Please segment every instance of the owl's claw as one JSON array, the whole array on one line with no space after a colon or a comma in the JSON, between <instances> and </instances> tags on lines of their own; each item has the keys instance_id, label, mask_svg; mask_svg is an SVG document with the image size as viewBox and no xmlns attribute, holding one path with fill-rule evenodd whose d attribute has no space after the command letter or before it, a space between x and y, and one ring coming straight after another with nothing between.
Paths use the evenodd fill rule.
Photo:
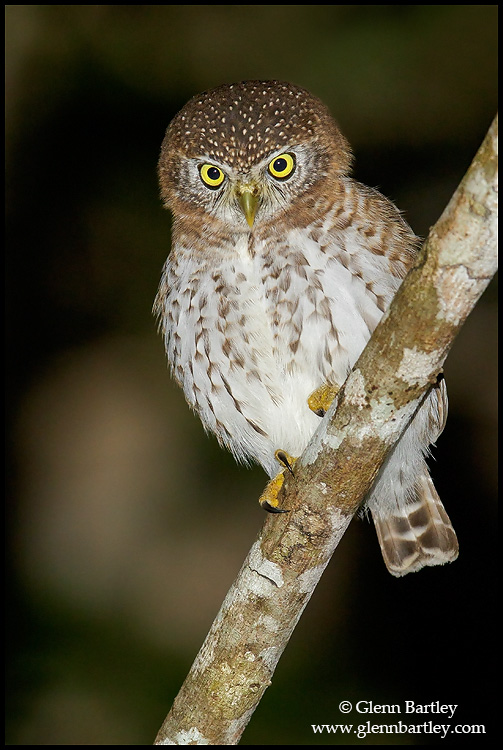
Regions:
<instances>
[{"instance_id":1,"label":"owl's claw","mask_svg":"<svg viewBox=\"0 0 503 750\"><path fill-rule=\"evenodd\" d=\"M293 466L296 460L297 459L293 458L283 450L278 450L275 452L275 456L279 463L283 464L283 465L294 477Z\"/></svg>"},{"instance_id":2,"label":"owl's claw","mask_svg":"<svg viewBox=\"0 0 503 750\"><path fill-rule=\"evenodd\" d=\"M266 500L261 500L260 503L263 510L267 511L267 512L275 514L287 513L290 511L287 509L281 509L272 505Z\"/></svg>"},{"instance_id":3,"label":"owl's claw","mask_svg":"<svg viewBox=\"0 0 503 750\"><path fill-rule=\"evenodd\" d=\"M273 513L282 513L289 512L288 509L282 509L278 507L278 495L284 482L286 469L294 476L293 467L296 459L292 457L283 450L278 450L274 453L276 458L284 467L274 478L269 481L259 500L261 507L268 512Z\"/></svg>"},{"instance_id":4,"label":"owl's claw","mask_svg":"<svg viewBox=\"0 0 503 750\"><path fill-rule=\"evenodd\" d=\"M316 414L321 417L324 416L340 389L339 386L324 384L315 390L309 397L307 401L309 408Z\"/></svg>"}]
</instances>

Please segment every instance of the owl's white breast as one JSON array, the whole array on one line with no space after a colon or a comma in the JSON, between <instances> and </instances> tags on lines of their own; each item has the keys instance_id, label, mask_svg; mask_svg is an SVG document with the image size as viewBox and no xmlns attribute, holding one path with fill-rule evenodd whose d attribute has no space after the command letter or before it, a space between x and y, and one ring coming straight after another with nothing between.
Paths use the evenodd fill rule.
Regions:
<instances>
[{"instance_id":1,"label":"owl's white breast","mask_svg":"<svg viewBox=\"0 0 503 750\"><path fill-rule=\"evenodd\" d=\"M248 235L243 235L232 244L201 256L192 249L176 247L166 266L168 292L163 302L165 318L168 358L191 406L197 411L206 427L241 460L251 459L261 463L271 476L279 470L274 452L279 448L294 456L299 456L319 424L319 417L312 413L307 404L308 395L325 382L342 384L349 369L358 356L382 313L368 294L364 280L346 268L333 248L324 248L300 230L293 230L286 237L272 241L250 241ZM360 248L346 244L344 252L357 253Z\"/></svg>"}]
</instances>

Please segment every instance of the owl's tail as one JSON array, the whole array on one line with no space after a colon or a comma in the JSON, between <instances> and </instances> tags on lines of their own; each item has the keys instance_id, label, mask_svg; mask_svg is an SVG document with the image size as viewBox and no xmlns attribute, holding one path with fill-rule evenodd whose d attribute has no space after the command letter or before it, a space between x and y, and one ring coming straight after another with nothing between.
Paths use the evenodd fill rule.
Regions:
<instances>
[{"instance_id":1,"label":"owl's tail","mask_svg":"<svg viewBox=\"0 0 503 750\"><path fill-rule=\"evenodd\" d=\"M416 499L391 513L383 516L371 510L385 564L392 575L399 577L417 571L426 566L441 565L455 560L458 555L458 541L452 525L430 477L427 473L419 477L417 484Z\"/></svg>"}]
</instances>

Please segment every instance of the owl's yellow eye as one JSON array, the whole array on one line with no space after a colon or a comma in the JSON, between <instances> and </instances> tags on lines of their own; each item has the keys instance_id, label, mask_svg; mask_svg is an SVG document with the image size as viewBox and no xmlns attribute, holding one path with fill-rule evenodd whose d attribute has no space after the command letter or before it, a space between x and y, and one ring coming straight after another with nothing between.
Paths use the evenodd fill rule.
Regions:
<instances>
[{"instance_id":1,"label":"owl's yellow eye","mask_svg":"<svg viewBox=\"0 0 503 750\"><path fill-rule=\"evenodd\" d=\"M289 153L284 153L274 158L270 163L268 169L270 174L277 179L281 180L289 178L294 171L296 165L294 156Z\"/></svg>"},{"instance_id":2,"label":"owl's yellow eye","mask_svg":"<svg viewBox=\"0 0 503 750\"><path fill-rule=\"evenodd\" d=\"M209 164L203 164L200 168L200 175L203 182L210 188L215 189L219 187L223 182L225 178L225 175L221 169L213 165Z\"/></svg>"}]
</instances>

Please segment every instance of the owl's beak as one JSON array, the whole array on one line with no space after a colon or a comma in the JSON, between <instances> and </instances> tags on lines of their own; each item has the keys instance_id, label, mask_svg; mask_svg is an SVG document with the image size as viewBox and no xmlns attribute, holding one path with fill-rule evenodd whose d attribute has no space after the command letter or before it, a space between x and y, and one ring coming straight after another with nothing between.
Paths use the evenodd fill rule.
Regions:
<instances>
[{"instance_id":1,"label":"owl's beak","mask_svg":"<svg viewBox=\"0 0 503 750\"><path fill-rule=\"evenodd\" d=\"M254 221L259 202L258 190L256 186L252 184L241 185L238 191L238 199L248 224L252 228Z\"/></svg>"}]
</instances>

